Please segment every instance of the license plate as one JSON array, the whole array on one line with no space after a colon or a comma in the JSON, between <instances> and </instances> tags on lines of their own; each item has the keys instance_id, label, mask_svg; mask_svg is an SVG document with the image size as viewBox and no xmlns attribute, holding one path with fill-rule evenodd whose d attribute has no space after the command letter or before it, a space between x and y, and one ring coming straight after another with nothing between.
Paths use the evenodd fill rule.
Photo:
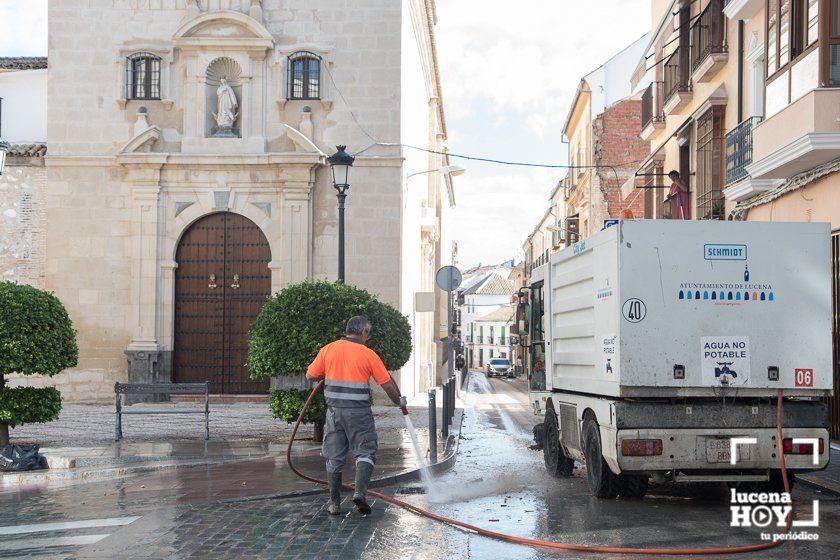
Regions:
<instances>
[{"instance_id":1,"label":"license plate","mask_svg":"<svg viewBox=\"0 0 840 560\"><path fill-rule=\"evenodd\" d=\"M706 452L707 462L712 463L731 463L731 443L729 438L711 438L706 440ZM749 459L749 452L748 447L742 446L738 446L738 460Z\"/></svg>"}]
</instances>

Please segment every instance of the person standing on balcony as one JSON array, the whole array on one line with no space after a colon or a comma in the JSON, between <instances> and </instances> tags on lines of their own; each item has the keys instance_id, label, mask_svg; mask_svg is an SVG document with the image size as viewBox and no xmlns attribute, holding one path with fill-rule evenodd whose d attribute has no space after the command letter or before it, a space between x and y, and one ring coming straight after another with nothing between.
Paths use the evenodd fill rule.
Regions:
<instances>
[{"instance_id":1,"label":"person standing on balcony","mask_svg":"<svg viewBox=\"0 0 840 560\"><path fill-rule=\"evenodd\" d=\"M689 195L688 188L682 180L679 172L675 170L671 170L668 175L672 182L669 194L666 200L671 202L672 208L672 219L689 219Z\"/></svg>"}]
</instances>

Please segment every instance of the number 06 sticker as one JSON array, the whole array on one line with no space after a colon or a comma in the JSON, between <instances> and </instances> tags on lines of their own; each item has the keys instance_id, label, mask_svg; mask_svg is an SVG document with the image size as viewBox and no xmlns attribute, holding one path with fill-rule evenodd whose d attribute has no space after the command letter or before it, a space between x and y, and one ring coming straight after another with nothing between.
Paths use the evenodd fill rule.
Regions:
<instances>
[{"instance_id":1,"label":"number 06 sticker","mask_svg":"<svg viewBox=\"0 0 840 560\"><path fill-rule=\"evenodd\" d=\"M813 387L813 369L796 368L794 372L794 383L795 387Z\"/></svg>"},{"instance_id":2,"label":"number 06 sticker","mask_svg":"<svg viewBox=\"0 0 840 560\"><path fill-rule=\"evenodd\" d=\"M646 307L643 301L635 298L632 298L625 301L622 307L623 316L628 322L635 323L642 321L645 317L646 313Z\"/></svg>"}]
</instances>

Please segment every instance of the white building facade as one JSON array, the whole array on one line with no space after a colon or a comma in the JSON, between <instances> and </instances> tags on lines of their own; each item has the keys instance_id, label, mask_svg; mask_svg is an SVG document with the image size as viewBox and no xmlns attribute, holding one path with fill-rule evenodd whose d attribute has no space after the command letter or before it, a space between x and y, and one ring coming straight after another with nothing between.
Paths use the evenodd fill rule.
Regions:
<instances>
[{"instance_id":1,"label":"white building facade","mask_svg":"<svg viewBox=\"0 0 840 560\"><path fill-rule=\"evenodd\" d=\"M46 234L44 227L45 218L46 172L44 165L47 133L47 57L0 57L0 138L11 144L3 174L0 178L0 280L15 280L42 288L44 281Z\"/></svg>"},{"instance_id":2,"label":"white building facade","mask_svg":"<svg viewBox=\"0 0 840 560\"><path fill-rule=\"evenodd\" d=\"M511 340L511 329L514 313L514 306L509 304L478 318L474 322L474 330L473 343L470 349L472 363L474 368L484 368L492 358L507 358L513 366L515 362L514 353L515 347Z\"/></svg>"},{"instance_id":3,"label":"white building facade","mask_svg":"<svg viewBox=\"0 0 840 560\"><path fill-rule=\"evenodd\" d=\"M435 172L408 186L405 177L416 170L443 167L443 156L399 147L405 143L441 152L445 130L433 32L436 18L433 0L376 1L354 8L333 0L314 5L303 0L165 0L151 4L120 1L105 8L74 0L50 3L48 98L49 113L45 208L46 253L41 284L62 299L78 331L79 366L52 379L69 401L99 400L113 394L113 381L211 381L214 393L264 393L269 383L249 379L246 367L248 329L266 296L294 282L337 278L337 204L326 159L340 144L356 155L346 209L346 282L366 289L410 315L413 293L431 290L435 266L440 259L441 221L426 225L427 215L440 216L444 179ZM436 359L436 322L433 318L419 324L414 359ZM424 387L414 379L413 366L397 376L405 394ZM419 188L420 199L406 195L408 188Z\"/></svg>"},{"instance_id":4,"label":"white building facade","mask_svg":"<svg viewBox=\"0 0 840 560\"><path fill-rule=\"evenodd\" d=\"M496 272L490 272L481 275L470 282L459 291L459 303L461 336L468 367L475 368L483 367L492 348L495 354L497 350L495 347L501 336L501 329L497 330L495 324L479 322L482 318L500 309L510 306L514 291L513 287L506 277ZM507 327L504 338L509 339L510 331ZM490 330L493 325L492 337Z\"/></svg>"}]
</instances>

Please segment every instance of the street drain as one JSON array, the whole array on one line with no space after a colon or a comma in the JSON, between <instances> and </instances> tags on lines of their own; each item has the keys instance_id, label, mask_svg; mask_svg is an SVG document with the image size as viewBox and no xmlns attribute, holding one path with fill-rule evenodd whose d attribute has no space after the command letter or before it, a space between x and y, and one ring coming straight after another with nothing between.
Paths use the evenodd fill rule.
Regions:
<instances>
[{"instance_id":1,"label":"street drain","mask_svg":"<svg viewBox=\"0 0 840 560\"><path fill-rule=\"evenodd\" d=\"M426 488L419 486L413 487L403 487L398 489L395 494L405 495L416 494L426 494Z\"/></svg>"}]
</instances>

